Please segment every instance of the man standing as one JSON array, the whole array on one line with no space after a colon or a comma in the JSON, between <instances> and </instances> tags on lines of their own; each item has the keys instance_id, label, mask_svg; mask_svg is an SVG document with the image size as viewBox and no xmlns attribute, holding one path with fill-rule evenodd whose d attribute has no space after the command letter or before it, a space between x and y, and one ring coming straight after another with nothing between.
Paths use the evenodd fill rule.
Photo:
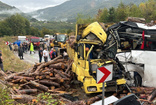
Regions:
<instances>
[{"instance_id":1,"label":"man standing","mask_svg":"<svg viewBox=\"0 0 156 105\"><path fill-rule=\"evenodd\" d=\"M48 62L48 52L46 47L45 50L43 52L44 61L47 62Z\"/></svg>"},{"instance_id":2,"label":"man standing","mask_svg":"<svg viewBox=\"0 0 156 105\"><path fill-rule=\"evenodd\" d=\"M41 64L42 60L43 52L42 47L40 47L39 52L39 61Z\"/></svg>"},{"instance_id":3,"label":"man standing","mask_svg":"<svg viewBox=\"0 0 156 105\"><path fill-rule=\"evenodd\" d=\"M23 48L22 44L21 44L18 50L18 55L20 59L23 59Z\"/></svg>"},{"instance_id":4,"label":"man standing","mask_svg":"<svg viewBox=\"0 0 156 105\"><path fill-rule=\"evenodd\" d=\"M4 72L3 65L2 53L0 49L0 67L3 72Z\"/></svg>"},{"instance_id":5,"label":"man standing","mask_svg":"<svg viewBox=\"0 0 156 105\"><path fill-rule=\"evenodd\" d=\"M51 48L51 50L49 54L51 59L52 61L52 59L56 58L56 56L55 49L53 48Z\"/></svg>"}]
</instances>

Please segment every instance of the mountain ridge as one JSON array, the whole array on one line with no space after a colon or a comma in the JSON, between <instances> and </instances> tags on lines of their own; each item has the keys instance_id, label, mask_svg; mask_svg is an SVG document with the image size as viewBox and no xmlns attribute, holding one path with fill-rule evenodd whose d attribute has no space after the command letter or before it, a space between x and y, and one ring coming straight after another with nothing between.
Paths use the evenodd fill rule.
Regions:
<instances>
[{"instance_id":1,"label":"mountain ridge","mask_svg":"<svg viewBox=\"0 0 156 105\"><path fill-rule=\"evenodd\" d=\"M121 0L70 0L68 1L67 1L61 4L54 7L50 7L43 9L38 10L34 12L29 13L30 16L31 14L31 16L41 20L56 21L58 21L65 20L63 21L75 19L77 15L78 14L82 14L84 15L89 14L86 16L90 16L92 17L96 15L99 9L107 8L116 7L121 3ZM128 1L130 0L125 0L123 1L122 2L127 5L128 4L133 3L137 5L141 3L142 2L148 1L146 0L134 0Z\"/></svg>"}]
</instances>

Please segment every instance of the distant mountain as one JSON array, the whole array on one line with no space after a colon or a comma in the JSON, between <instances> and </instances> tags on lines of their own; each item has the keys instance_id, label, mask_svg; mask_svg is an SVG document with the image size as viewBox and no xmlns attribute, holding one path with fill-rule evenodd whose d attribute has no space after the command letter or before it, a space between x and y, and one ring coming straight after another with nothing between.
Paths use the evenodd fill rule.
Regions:
<instances>
[{"instance_id":1,"label":"distant mountain","mask_svg":"<svg viewBox=\"0 0 156 105\"><path fill-rule=\"evenodd\" d=\"M0 20L2 20L14 14L18 13L27 18L30 18L30 16L29 16L26 14L25 14L22 12L17 8L13 6L11 6L0 1Z\"/></svg>"},{"instance_id":2,"label":"distant mountain","mask_svg":"<svg viewBox=\"0 0 156 105\"><path fill-rule=\"evenodd\" d=\"M53 7L51 7L43 9L30 13L28 14L35 18L43 20L55 21L59 21L63 20L61 21L71 20L76 19L74 18L78 15L76 14L82 14L86 16L96 16L94 15L98 13L96 12L100 9L113 7L117 7L118 5L121 1L125 4L129 4L132 3L137 5L141 3L142 2L149 1L147 0L71 0L67 1L60 5Z\"/></svg>"}]
</instances>

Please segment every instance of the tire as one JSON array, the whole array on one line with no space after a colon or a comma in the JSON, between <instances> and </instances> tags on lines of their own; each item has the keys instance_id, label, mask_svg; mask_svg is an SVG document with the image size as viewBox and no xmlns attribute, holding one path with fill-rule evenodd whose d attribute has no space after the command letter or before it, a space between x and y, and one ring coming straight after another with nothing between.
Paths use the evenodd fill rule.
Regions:
<instances>
[{"instance_id":1,"label":"tire","mask_svg":"<svg viewBox=\"0 0 156 105\"><path fill-rule=\"evenodd\" d=\"M138 87L142 86L142 79L140 75L138 74L134 76L134 81L135 87Z\"/></svg>"}]
</instances>

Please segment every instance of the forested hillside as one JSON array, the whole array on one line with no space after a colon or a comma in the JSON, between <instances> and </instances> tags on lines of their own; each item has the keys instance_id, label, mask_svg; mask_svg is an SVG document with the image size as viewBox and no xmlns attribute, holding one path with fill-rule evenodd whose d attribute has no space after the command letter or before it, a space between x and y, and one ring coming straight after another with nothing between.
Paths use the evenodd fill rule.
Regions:
<instances>
[{"instance_id":1,"label":"forested hillside","mask_svg":"<svg viewBox=\"0 0 156 105\"><path fill-rule=\"evenodd\" d=\"M45 20L58 21L63 20L61 21L71 20L75 20L75 19L77 15L78 14L82 14L86 16L87 17L89 16L94 17L98 10L101 9L106 8L117 7L121 1L122 2L125 4L135 4L137 5L141 3L142 2L148 1L146 0L70 0L60 5L53 7L51 7L44 9L39 10L34 12L29 15L31 15L39 19Z\"/></svg>"}]
</instances>

